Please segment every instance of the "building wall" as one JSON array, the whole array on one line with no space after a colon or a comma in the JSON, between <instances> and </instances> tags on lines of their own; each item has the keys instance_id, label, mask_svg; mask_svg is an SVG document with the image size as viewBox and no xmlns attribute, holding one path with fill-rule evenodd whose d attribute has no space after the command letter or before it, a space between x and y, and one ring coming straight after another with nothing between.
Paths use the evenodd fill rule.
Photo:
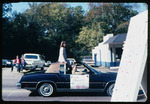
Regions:
<instances>
[{"instance_id":1,"label":"building wall","mask_svg":"<svg viewBox=\"0 0 150 104\"><path fill-rule=\"evenodd\" d=\"M96 48L92 50L93 61L94 59L95 61L95 66L101 66L110 67L111 59L111 53L110 55L111 52L109 48L109 44L105 44L105 45L101 43L96 47Z\"/></svg>"},{"instance_id":2,"label":"building wall","mask_svg":"<svg viewBox=\"0 0 150 104\"><path fill-rule=\"evenodd\" d=\"M104 42L97 44L99 45L95 47L92 51L92 57L94 61L95 59L95 66L102 66L106 67L119 66L120 62L119 63L116 59L116 48L122 48L122 44L111 45L109 44L102 44L109 39L111 36L112 38L112 34L109 34L104 37Z\"/></svg>"}]
</instances>

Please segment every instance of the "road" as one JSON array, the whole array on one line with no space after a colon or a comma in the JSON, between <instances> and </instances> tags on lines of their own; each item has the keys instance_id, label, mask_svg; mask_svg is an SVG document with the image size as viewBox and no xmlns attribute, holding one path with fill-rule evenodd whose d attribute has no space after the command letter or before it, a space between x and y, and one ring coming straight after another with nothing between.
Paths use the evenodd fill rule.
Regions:
<instances>
[{"instance_id":1,"label":"road","mask_svg":"<svg viewBox=\"0 0 150 104\"><path fill-rule=\"evenodd\" d=\"M74 93L76 92L68 93L58 93L54 96L52 97L45 97L39 96L37 92L31 92L27 90L23 89L20 89L16 88L16 84L20 79L25 72L26 74L26 71L24 71L20 73L17 72L15 68L13 72L12 73L10 68L2 68L2 100L5 101L37 101L35 102L42 101L59 102L110 102L111 98L103 93ZM139 102L144 100L138 100ZM46 66L44 70L48 69L46 68Z\"/></svg>"}]
</instances>

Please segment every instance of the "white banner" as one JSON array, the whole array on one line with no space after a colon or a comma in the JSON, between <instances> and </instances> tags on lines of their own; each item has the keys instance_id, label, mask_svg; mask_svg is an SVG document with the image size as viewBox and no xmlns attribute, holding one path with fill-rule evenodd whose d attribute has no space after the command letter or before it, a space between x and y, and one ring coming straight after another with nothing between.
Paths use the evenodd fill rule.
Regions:
<instances>
[{"instance_id":1,"label":"white banner","mask_svg":"<svg viewBox=\"0 0 150 104\"><path fill-rule=\"evenodd\" d=\"M70 88L73 89L88 89L89 87L89 75L88 74L86 75L70 75Z\"/></svg>"}]
</instances>

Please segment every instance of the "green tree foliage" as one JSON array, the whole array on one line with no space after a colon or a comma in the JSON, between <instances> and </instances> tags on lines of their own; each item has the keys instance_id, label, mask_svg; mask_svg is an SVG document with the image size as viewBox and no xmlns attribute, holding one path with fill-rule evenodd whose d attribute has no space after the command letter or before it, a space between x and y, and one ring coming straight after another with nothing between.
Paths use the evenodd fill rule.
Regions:
<instances>
[{"instance_id":1,"label":"green tree foliage","mask_svg":"<svg viewBox=\"0 0 150 104\"><path fill-rule=\"evenodd\" d=\"M80 51L81 51L82 55L91 55L91 49L95 47L98 43L102 41L102 35L103 37L102 31L99 24L92 23L91 27L87 26L83 27L80 33L79 32L78 40L77 38L76 43L80 45L80 47L82 47Z\"/></svg>"},{"instance_id":2,"label":"green tree foliage","mask_svg":"<svg viewBox=\"0 0 150 104\"><path fill-rule=\"evenodd\" d=\"M6 17L4 18L8 17L8 12L9 14L12 10L12 6L11 3L5 3L1 6L3 6L2 10L2 14L3 18Z\"/></svg>"},{"instance_id":3,"label":"green tree foliage","mask_svg":"<svg viewBox=\"0 0 150 104\"><path fill-rule=\"evenodd\" d=\"M113 33L115 35L119 33L127 33L127 32L129 21L131 17L137 14L137 12L131 9L133 5L134 4L116 3L90 3L89 6L89 12L86 13L85 22L86 22L86 26L82 28L82 29L79 35L77 40L75 41L80 45L82 52L81 50L82 55L90 55L91 53L92 48L93 48L98 45L99 42L102 42L103 38L103 36L109 33Z\"/></svg>"},{"instance_id":4,"label":"green tree foliage","mask_svg":"<svg viewBox=\"0 0 150 104\"><path fill-rule=\"evenodd\" d=\"M58 47L53 51L57 51L56 50L58 51L53 53L56 53L58 57L58 54L59 46L61 41L64 40L68 43L67 45L67 49L68 57L75 57L74 51L76 50L75 40L80 31L80 29L83 25L84 23L83 18L84 20L84 15L83 17L84 12L81 6L79 6L75 8L70 8L67 4L63 3L42 3L38 5L34 4L30 4L30 9L29 9L24 13L29 21L33 21L39 24L39 25L44 32L43 35L44 39L47 40L52 43L51 46L47 47L47 48L51 49L51 47ZM52 55L55 56L56 58L56 55Z\"/></svg>"},{"instance_id":5,"label":"green tree foliage","mask_svg":"<svg viewBox=\"0 0 150 104\"><path fill-rule=\"evenodd\" d=\"M11 10L12 5L9 3L5 3L1 6L3 6L2 11L2 35L3 33L2 38L2 51L3 49L2 54L5 59L7 55L9 57L12 55L8 53L10 52L7 52L11 49L7 48L3 48L5 47L9 47L11 44L11 39L10 38L12 34L13 29L12 28L13 26L10 20L10 16L9 18L8 13L10 13L12 9Z\"/></svg>"},{"instance_id":6,"label":"green tree foliage","mask_svg":"<svg viewBox=\"0 0 150 104\"><path fill-rule=\"evenodd\" d=\"M68 43L66 49L68 57L73 57L78 60L82 58L79 56L87 55L91 55L91 51L93 47L97 46L100 41L101 43L103 39L103 35L106 35L107 33L111 33L115 34L127 32L128 24L131 17L137 14L137 11L132 10L133 4L125 3L89 3L89 11L85 13L82 6L72 7L65 3L54 3L50 2L42 3L42 2L38 4L36 3L29 3L30 8L25 11L26 12L20 13L14 13L13 17L8 17L7 13L11 11L11 4L3 4L2 29L2 34L3 57L10 58L15 58L16 55L20 55L24 53L29 52L44 54L47 60L57 61L59 53L59 46L61 41L64 40Z\"/></svg>"},{"instance_id":7,"label":"green tree foliage","mask_svg":"<svg viewBox=\"0 0 150 104\"><path fill-rule=\"evenodd\" d=\"M9 31L9 36L11 33L11 37L7 37L4 43L8 40L12 40L12 44L9 44L9 48L10 47L16 46L12 50L14 56L15 52L16 54L20 54L20 55L25 52L31 52L45 54L48 59L53 61L57 61L58 57L59 47L61 41L64 40L68 43L67 46L67 52L68 57L75 57L74 50L76 50L75 41L77 35L78 35L83 24L83 20L84 16L83 17L84 12L81 6L74 8L69 7L67 4L63 3L42 3L37 5L36 3L32 3L28 5L30 5L30 9L26 10L26 12L22 13L15 14L11 22L12 27L10 28L14 31Z\"/></svg>"},{"instance_id":8,"label":"green tree foliage","mask_svg":"<svg viewBox=\"0 0 150 104\"><path fill-rule=\"evenodd\" d=\"M105 35L109 33L112 33L116 35L116 34L121 33L126 33L127 31L128 24L131 17L137 14L138 14L138 12L134 10L132 10L133 6L135 6L134 4L130 3L92 3L90 4L89 5L90 9L88 13L87 12L86 20L89 24L90 23L94 21L102 23L101 24L101 26Z\"/></svg>"}]
</instances>

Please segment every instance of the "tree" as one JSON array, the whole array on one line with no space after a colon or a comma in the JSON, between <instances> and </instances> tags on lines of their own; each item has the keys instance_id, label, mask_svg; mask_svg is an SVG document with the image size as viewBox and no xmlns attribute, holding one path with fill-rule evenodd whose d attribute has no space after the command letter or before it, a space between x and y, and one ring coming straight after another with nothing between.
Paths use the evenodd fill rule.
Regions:
<instances>
[{"instance_id":1,"label":"tree","mask_svg":"<svg viewBox=\"0 0 150 104\"><path fill-rule=\"evenodd\" d=\"M80 32L77 41L76 39L76 43L80 45L79 48L80 46L80 51L82 56L85 55L90 55L91 53L91 49L95 47L98 43L102 41L102 38L103 36L101 28L100 29L99 24L92 23L92 26L90 27L87 26L82 28L81 32Z\"/></svg>"},{"instance_id":2,"label":"tree","mask_svg":"<svg viewBox=\"0 0 150 104\"><path fill-rule=\"evenodd\" d=\"M73 57L77 59L77 60L82 58L80 56L86 55L90 55L92 48L96 46L100 42L102 41L104 35L108 33L112 33L116 34L119 33L126 32L130 18L130 17L134 16L137 12L132 9L133 5L129 5L126 3L89 3L89 10L85 15L85 12L81 6L73 7L69 7L69 4L64 3L43 2L45 3L29 3L30 8L25 11L26 12L20 13L15 13L12 18L5 15L11 10L11 5L4 4L8 8L3 8L3 19L2 23L3 43L4 56L10 57L16 55L16 54L21 55L22 53L31 52L43 54L46 56L47 60L57 61L59 52L59 46L61 41L64 40L68 43L66 49L68 57ZM11 54L9 51L11 47ZM16 43L19 42L19 45Z\"/></svg>"},{"instance_id":3,"label":"tree","mask_svg":"<svg viewBox=\"0 0 150 104\"><path fill-rule=\"evenodd\" d=\"M132 10L133 6L133 4L127 3L91 3L93 4L89 4L90 9L88 13L87 12L86 20L89 24L90 23L94 21L102 23L101 24L101 26L105 35L109 33L113 33L115 35L121 32L122 33L126 33L127 31L127 27L129 26L126 26L129 21L131 17L137 14L138 14L138 12L134 10ZM122 24L127 24L125 25L120 25Z\"/></svg>"},{"instance_id":4,"label":"tree","mask_svg":"<svg viewBox=\"0 0 150 104\"><path fill-rule=\"evenodd\" d=\"M9 13L12 11L12 7L11 3L4 3L2 6L2 17L4 18L9 17L8 14Z\"/></svg>"},{"instance_id":5,"label":"tree","mask_svg":"<svg viewBox=\"0 0 150 104\"><path fill-rule=\"evenodd\" d=\"M81 6L80 6L73 8L69 7L67 4L63 3L43 3L37 4L33 3L31 4L30 5L30 9L26 10L27 11L23 13L26 17L27 18L27 22L29 23L33 22L38 24L36 25L39 26L42 32L43 40L47 41L48 42L46 43L51 43L51 46L47 47L48 48L52 50L52 49L59 50L59 46L61 41L64 40L68 43L67 46L67 56L70 57L76 57L76 52L75 54L76 48L76 46L75 41L80 32L82 27L84 24L84 12ZM57 50L53 56L57 57L58 52ZM46 42L42 42L42 44L45 44ZM46 50L45 48L44 50Z\"/></svg>"},{"instance_id":6,"label":"tree","mask_svg":"<svg viewBox=\"0 0 150 104\"><path fill-rule=\"evenodd\" d=\"M9 46L11 43L11 34L13 30L12 27L13 26L10 20L10 15L9 17L8 13L11 13L12 7L11 3L3 3L2 8L2 52L3 58L6 58L6 56L10 57L12 55L10 54L9 53L10 47Z\"/></svg>"},{"instance_id":7,"label":"tree","mask_svg":"<svg viewBox=\"0 0 150 104\"><path fill-rule=\"evenodd\" d=\"M113 33L115 35L119 33L126 33L128 28L129 21L131 17L137 14L137 11L132 10L133 4L119 3L89 3L89 12L86 13L85 22L86 22L86 26L82 27L82 28L76 41L76 44L78 44L78 48L82 50L80 52L81 54L79 55L90 55L91 53L92 48L93 48L98 45L98 43L102 42L103 38L103 36L109 33Z\"/></svg>"}]
</instances>

